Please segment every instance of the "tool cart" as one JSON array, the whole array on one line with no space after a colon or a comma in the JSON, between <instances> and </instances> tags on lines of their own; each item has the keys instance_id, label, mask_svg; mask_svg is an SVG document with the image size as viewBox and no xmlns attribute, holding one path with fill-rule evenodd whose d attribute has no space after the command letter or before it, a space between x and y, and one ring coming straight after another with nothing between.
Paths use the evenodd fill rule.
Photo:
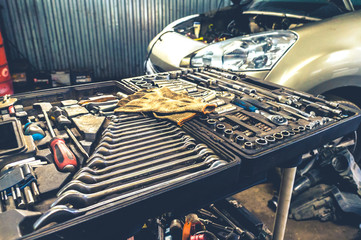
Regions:
<instances>
[{"instance_id":1,"label":"tool cart","mask_svg":"<svg viewBox=\"0 0 361 240\"><path fill-rule=\"evenodd\" d=\"M216 68L194 68L112 81L49 89L5 97L1 103L1 114L0 190L1 194L0 239L54 239L130 237L140 231L147 219L156 218L165 213L176 213L181 216L192 211L198 211L203 221L203 226L219 227L219 223L203 216L222 215L230 202L211 204L264 181L270 168L279 167L284 168L273 235L273 239L283 239L295 173L301 155L334 139L356 130L361 121L360 114L356 109L318 97ZM258 239L253 232L243 229L232 221L223 220L223 229L229 230L241 239ZM179 234L179 224L193 228L191 215L186 222L173 222ZM203 239L213 239L206 233L202 233ZM201 236L189 236L193 239L201 239ZM249 215L246 210L242 210L242 214ZM230 216L220 217L229 220Z\"/></svg>"}]
</instances>

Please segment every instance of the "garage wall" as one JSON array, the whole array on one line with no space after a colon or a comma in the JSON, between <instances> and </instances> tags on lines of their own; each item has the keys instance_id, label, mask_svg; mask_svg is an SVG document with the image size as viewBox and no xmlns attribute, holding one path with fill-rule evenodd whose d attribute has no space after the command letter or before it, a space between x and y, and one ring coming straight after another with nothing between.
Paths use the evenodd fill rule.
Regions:
<instances>
[{"instance_id":1,"label":"garage wall","mask_svg":"<svg viewBox=\"0 0 361 240\"><path fill-rule=\"evenodd\" d=\"M31 64L41 70L64 70L89 69L93 70L96 78L101 79L119 79L123 77L138 75L143 73L143 64L146 54L146 48L150 40L163 28L171 22L179 18L196 13L200 13L215 9L220 5L227 6L231 4L229 0L86 0L0 0L3 23L3 32L13 45L7 48L8 59L14 59L22 55L28 58Z\"/></svg>"}]
</instances>

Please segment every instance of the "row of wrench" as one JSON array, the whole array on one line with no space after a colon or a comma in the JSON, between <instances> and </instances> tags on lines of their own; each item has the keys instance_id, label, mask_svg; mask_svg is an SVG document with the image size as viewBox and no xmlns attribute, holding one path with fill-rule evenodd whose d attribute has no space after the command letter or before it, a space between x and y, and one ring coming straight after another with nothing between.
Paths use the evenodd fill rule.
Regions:
<instances>
[{"instance_id":1,"label":"row of wrench","mask_svg":"<svg viewBox=\"0 0 361 240\"><path fill-rule=\"evenodd\" d=\"M216 156L212 150L202 143L197 144L195 140L174 124L164 120L160 120L137 114L122 114L114 117L102 134L101 139L94 152L87 161L84 167L79 170L73 177L74 178L58 192L57 197L50 210L35 222L34 229L45 225L54 220L63 221L69 217L78 215L112 202L122 200L138 194L159 189L163 186L183 181L190 177L213 169L228 163Z\"/></svg>"}]
</instances>

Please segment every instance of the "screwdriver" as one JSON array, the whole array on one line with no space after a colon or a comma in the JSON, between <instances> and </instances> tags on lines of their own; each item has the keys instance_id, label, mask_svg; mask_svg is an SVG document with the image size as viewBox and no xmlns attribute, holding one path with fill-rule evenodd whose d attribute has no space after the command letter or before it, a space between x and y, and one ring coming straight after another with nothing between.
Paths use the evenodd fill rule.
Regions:
<instances>
[{"instance_id":1,"label":"screwdriver","mask_svg":"<svg viewBox=\"0 0 361 240\"><path fill-rule=\"evenodd\" d=\"M89 156L85 149L84 149L80 143L76 138L68 126L71 125L71 121L66 117L64 112L60 107L56 106L50 109L50 116L52 120L53 120L58 124L59 128L64 128L72 140L83 155L84 156L87 158L89 158Z\"/></svg>"},{"instance_id":2,"label":"screwdriver","mask_svg":"<svg viewBox=\"0 0 361 240\"><path fill-rule=\"evenodd\" d=\"M50 142L50 147L53 154L54 159L54 163L59 171L70 172L74 171L78 165L77 160L74 155L66 145L64 140L60 138L56 137L54 130L51 125L47 112L51 108L51 104L47 102L42 102L40 103L36 103L32 106L35 107L33 108L40 107L43 113L52 139Z\"/></svg>"}]
</instances>

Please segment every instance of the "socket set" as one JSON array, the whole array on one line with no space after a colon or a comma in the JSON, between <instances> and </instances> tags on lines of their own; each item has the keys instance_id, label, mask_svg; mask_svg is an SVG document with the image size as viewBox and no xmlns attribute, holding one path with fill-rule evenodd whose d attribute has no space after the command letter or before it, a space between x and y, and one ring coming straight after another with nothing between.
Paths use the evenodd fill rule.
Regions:
<instances>
[{"instance_id":1,"label":"socket set","mask_svg":"<svg viewBox=\"0 0 361 240\"><path fill-rule=\"evenodd\" d=\"M124 84L144 88L145 82L147 87L169 87L178 91L187 91L188 86L192 86L191 96L199 96L205 93L211 97L202 100L217 106L214 112L206 115L200 115L185 123L183 128L194 137L213 147L214 151L222 156L226 156L228 152L224 152L224 148L243 159L241 172L247 175L253 175L264 171L272 166L278 166L294 161L301 155L326 143L356 130L361 120L359 111L345 105L325 100L322 96L317 97L290 89L274 84L249 78L244 75L225 70L207 67L203 68L187 69L154 75L121 80ZM223 151L219 148L223 145Z\"/></svg>"},{"instance_id":2,"label":"socket set","mask_svg":"<svg viewBox=\"0 0 361 240\"><path fill-rule=\"evenodd\" d=\"M4 137L1 144L0 161L0 239L51 239L60 236L64 238L84 237L91 238L101 233L103 237L124 236L142 219L160 214L177 206L184 208L194 205L198 207L203 202L222 197L229 193L237 183L241 160L236 156L229 156L225 159L219 156L205 144L193 138L173 122L154 118L145 114L115 114L113 110L117 107L118 101L137 88L137 84L129 86L118 82L105 82L51 89L19 94L3 100L3 104L15 102L14 111L10 111L10 107L3 108L0 118L0 131ZM195 201L193 196L198 193L206 198ZM204 88L204 96L214 92ZM131 212L132 219L125 218ZM215 191L209 191L210 184ZM117 216L116 222L111 216ZM120 223L122 227L113 226Z\"/></svg>"},{"instance_id":3,"label":"socket set","mask_svg":"<svg viewBox=\"0 0 361 240\"><path fill-rule=\"evenodd\" d=\"M14 206L18 206L18 208L23 209L30 207L35 203L35 199L40 196L39 190L37 184L37 179L32 167L28 163L20 166L16 166L12 168L3 170L0 175L0 188L1 200L3 204L6 209L11 209L16 207Z\"/></svg>"}]
</instances>

